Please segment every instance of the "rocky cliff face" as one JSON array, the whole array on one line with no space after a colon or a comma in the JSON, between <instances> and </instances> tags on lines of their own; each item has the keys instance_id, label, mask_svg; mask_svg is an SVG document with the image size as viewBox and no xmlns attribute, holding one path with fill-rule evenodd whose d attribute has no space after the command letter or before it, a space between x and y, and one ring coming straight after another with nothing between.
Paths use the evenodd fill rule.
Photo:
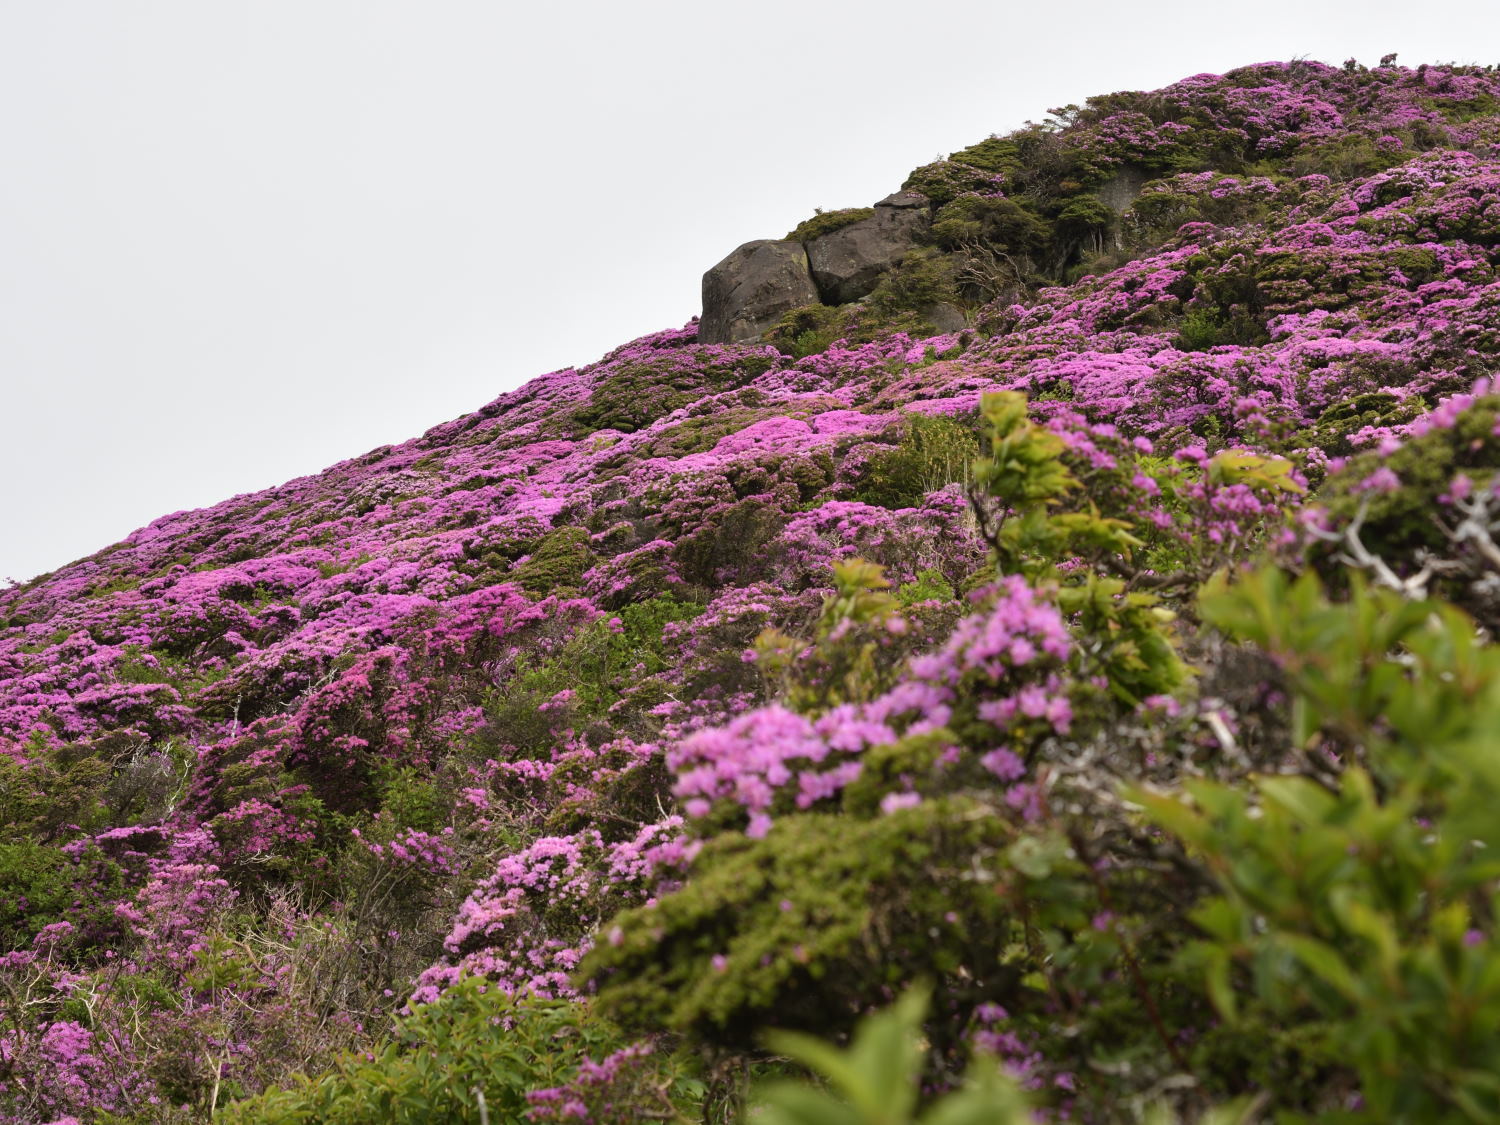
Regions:
<instances>
[{"instance_id":1,"label":"rocky cliff face","mask_svg":"<svg viewBox=\"0 0 1500 1125\"><path fill-rule=\"evenodd\" d=\"M804 237L755 241L741 245L703 275L700 339L712 343L736 343L759 339L782 323L787 316L815 305L831 308L856 302L870 295L884 277L897 270L910 256L943 244L932 236L935 203L920 191L902 190L887 196L849 222L822 231L815 219ZM1108 177L1087 197L1116 218L1124 216L1150 178L1146 170L1125 166ZM957 331L968 323L956 285L952 292L913 309L935 331ZM983 245L949 245L944 270L951 279L974 274L990 266Z\"/></svg>"}]
</instances>

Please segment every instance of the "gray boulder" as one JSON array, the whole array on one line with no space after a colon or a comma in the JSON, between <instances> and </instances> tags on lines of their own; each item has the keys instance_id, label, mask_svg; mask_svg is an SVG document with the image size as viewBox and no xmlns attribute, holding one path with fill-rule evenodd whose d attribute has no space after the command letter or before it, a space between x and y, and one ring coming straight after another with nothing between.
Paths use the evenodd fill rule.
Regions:
<instances>
[{"instance_id":1,"label":"gray boulder","mask_svg":"<svg viewBox=\"0 0 1500 1125\"><path fill-rule=\"evenodd\" d=\"M940 333L953 333L961 331L968 326L968 319L962 310L949 302L941 302L924 307L919 311L923 319Z\"/></svg>"},{"instance_id":2,"label":"gray boulder","mask_svg":"<svg viewBox=\"0 0 1500 1125\"><path fill-rule=\"evenodd\" d=\"M864 296L873 290L881 275L898 264L903 256L914 247L918 235L929 223L926 197L914 192L898 192L875 205L873 216L814 239L806 245L814 281L825 304L843 304Z\"/></svg>"},{"instance_id":3,"label":"gray boulder","mask_svg":"<svg viewBox=\"0 0 1500 1125\"><path fill-rule=\"evenodd\" d=\"M1149 178L1145 171L1131 166L1125 166L1120 169L1097 189L1096 194L1100 201L1106 205L1118 215L1122 215L1132 204Z\"/></svg>"},{"instance_id":4,"label":"gray boulder","mask_svg":"<svg viewBox=\"0 0 1500 1125\"><path fill-rule=\"evenodd\" d=\"M819 292L810 273L808 256L800 242L779 240L757 240L742 245L705 273L702 284L703 309L697 337L702 343L726 343L753 340L775 325L787 311L819 302Z\"/></svg>"},{"instance_id":5,"label":"gray boulder","mask_svg":"<svg viewBox=\"0 0 1500 1125\"><path fill-rule=\"evenodd\" d=\"M886 207L902 209L927 208L931 202L925 194L913 191L898 191L886 197L875 204L876 207Z\"/></svg>"}]
</instances>

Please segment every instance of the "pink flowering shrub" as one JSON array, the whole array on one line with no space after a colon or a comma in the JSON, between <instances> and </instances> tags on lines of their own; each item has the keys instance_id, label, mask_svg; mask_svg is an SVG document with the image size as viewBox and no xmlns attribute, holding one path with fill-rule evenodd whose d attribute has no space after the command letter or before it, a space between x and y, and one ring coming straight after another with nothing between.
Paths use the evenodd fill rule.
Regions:
<instances>
[{"instance_id":1,"label":"pink flowering shrub","mask_svg":"<svg viewBox=\"0 0 1500 1125\"><path fill-rule=\"evenodd\" d=\"M443 944L447 957L421 974L413 1003L434 1001L446 986L468 975L484 975L506 992L550 998L576 996L570 977L604 919L624 905L648 896L658 885L670 885L675 871L693 854L695 847L678 839L679 817L645 827L631 839L607 844L598 831L539 839L523 852L502 859L494 874L481 882L462 905Z\"/></svg>"},{"instance_id":2,"label":"pink flowering shrub","mask_svg":"<svg viewBox=\"0 0 1500 1125\"><path fill-rule=\"evenodd\" d=\"M805 717L776 704L743 715L724 727L696 732L668 753L668 764L678 773L674 792L690 816L707 817L718 801L727 800L748 818L746 834L755 839L769 832L775 811L806 810L836 798L862 775L869 751L919 739L934 748L947 741L922 773L907 772L903 792L920 801L919 787L942 783L938 778L949 769L960 772L967 755L1000 780L1017 781L1026 771L1021 759L1004 741L1015 736L1024 748L1031 728L1067 733L1072 709L1058 673L1069 657L1070 639L1056 608L1038 600L1021 579L1013 578L983 599L984 609L960 621L942 650L913 659L904 673L890 689L864 703L841 703L819 716ZM966 755L949 726L973 726L987 724L993 744L980 754ZM1017 786L1014 800L1026 800ZM936 770L931 782L921 775Z\"/></svg>"}]
</instances>

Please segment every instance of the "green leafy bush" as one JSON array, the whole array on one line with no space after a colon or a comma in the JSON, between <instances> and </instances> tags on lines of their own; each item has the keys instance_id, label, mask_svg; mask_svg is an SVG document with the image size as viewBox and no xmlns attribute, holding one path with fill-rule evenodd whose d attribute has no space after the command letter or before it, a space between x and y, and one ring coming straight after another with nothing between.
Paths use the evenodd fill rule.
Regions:
<instances>
[{"instance_id":1,"label":"green leafy bush","mask_svg":"<svg viewBox=\"0 0 1500 1125\"><path fill-rule=\"evenodd\" d=\"M0 939L11 949L27 948L36 934L49 925L67 922L75 939L93 940L118 928L111 909L124 881L117 865L101 857L95 848L76 859L57 847L26 841L0 844Z\"/></svg>"},{"instance_id":2,"label":"green leafy bush","mask_svg":"<svg viewBox=\"0 0 1500 1125\"><path fill-rule=\"evenodd\" d=\"M527 559L515 568L512 577L529 593L540 596L576 594L584 573L589 567L593 558L589 545L589 533L582 527L570 526L556 529L540 541Z\"/></svg>"},{"instance_id":3,"label":"green leafy bush","mask_svg":"<svg viewBox=\"0 0 1500 1125\"><path fill-rule=\"evenodd\" d=\"M45 926L62 919L63 913L74 901L74 865L64 853L55 848L26 842L0 845L0 937L9 949L27 946L32 936Z\"/></svg>"},{"instance_id":4,"label":"green leafy bush","mask_svg":"<svg viewBox=\"0 0 1500 1125\"><path fill-rule=\"evenodd\" d=\"M1051 232L1046 222L1017 201L999 196L962 196L943 207L935 216L930 234L939 247L957 249L977 242L995 246L1018 256L1035 256L1048 245Z\"/></svg>"},{"instance_id":5,"label":"green leafy bush","mask_svg":"<svg viewBox=\"0 0 1500 1125\"><path fill-rule=\"evenodd\" d=\"M804 1084L785 1082L761 1087L755 1099L754 1119L762 1125L1026 1125L1032 1120L1025 1097L994 1059L977 1058L959 1089L936 1100L925 1112L918 1113L923 1065L921 1035L927 1000L921 991L912 989L887 1010L866 1017L857 1028L847 1049L841 1050L810 1036L788 1032L771 1033L767 1040L774 1049L807 1067L832 1088L836 1095Z\"/></svg>"},{"instance_id":6,"label":"green leafy bush","mask_svg":"<svg viewBox=\"0 0 1500 1125\"><path fill-rule=\"evenodd\" d=\"M873 457L857 493L860 500L893 509L919 506L927 495L947 485L966 482L970 464L979 453L979 444L971 428L944 416L909 414L904 420L899 443L893 450Z\"/></svg>"},{"instance_id":7,"label":"green leafy bush","mask_svg":"<svg viewBox=\"0 0 1500 1125\"><path fill-rule=\"evenodd\" d=\"M599 988L601 1009L627 1026L689 1030L706 1041L750 1047L758 1029L769 1023L829 1032L846 1028L856 1012L880 1002L882 992L934 969L986 979L1004 971L997 956L1008 940L1004 904L995 894L993 869L1013 835L1007 824L972 805L932 802L871 821L829 814L790 817L762 840L729 834L706 844L684 889L617 917L618 939L601 942L580 966L580 974Z\"/></svg>"},{"instance_id":8,"label":"green leafy bush","mask_svg":"<svg viewBox=\"0 0 1500 1125\"><path fill-rule=\"evenodd\" d=\"M786 354L799 358L823 352L837 339L848 334L852 327L849 311L846 307L815 304L800 307L787 312L767 334L766 339Z\"/></svg>"},{"instance_id":9,"label":"green leafy bush","mask_svg":"<svg viewBox=\"0 0 1500 1125\"><path fill-rule=\"evenodd\" d=\"M1500 729L1500 653L1479 639L1470 620L1450 607L1354 585L1347 603L1330 603L1310 575L1293 582L1276 570L1262 570L1234 586L1217 581L1201 599L1203 617L1232 636L1262 646L1280 660L1293 692L1290 771L1253 778L1249 786L1190 780L1174 795L1137 790L1135 796L1154 821L1183 840L1220 889L1192 912L1204 937L1184 951L1184 962L1200 970L1219 1015L1233 1027L1251 999L1285 1024L1305 1026L1313 1044L1355 1070L1364 1108L1342 1118L1351 1121L1490 1121L1500 1115L1500 976L1493 933L1500 833L1492 812L1500 796L1500 759L1494 754L1494 733Z\"/></svg>"},{"instance_id":10,"label":"green leafy bush","mask_svg":"<svg viewBox=\"0 0 1500 1125\"><path fill-rule=\"evenodd\" d=\"M329 1071L286 1090L273 1091L229 1105L214 1119L226 1125L422 1125L437 1122L473 1125L524 1125L535 1103L527 1093L564 1086L577 1076L580 1062L599 1059L628 1045L616 1030L581 1005L565 1001L514 1000L475 978L452 987L440 1001L419 1007L398 1023L392 1036L369 1052L344 1056ZM690 1108L701 1087L652 1060L647 1064L668 1090L685 1108ZM631 1113L660 1117L663 1108L650 1083L641 1083L639 1103L618 1105L619 1121L632 1121Z\"/></svg>"}]
</instances>

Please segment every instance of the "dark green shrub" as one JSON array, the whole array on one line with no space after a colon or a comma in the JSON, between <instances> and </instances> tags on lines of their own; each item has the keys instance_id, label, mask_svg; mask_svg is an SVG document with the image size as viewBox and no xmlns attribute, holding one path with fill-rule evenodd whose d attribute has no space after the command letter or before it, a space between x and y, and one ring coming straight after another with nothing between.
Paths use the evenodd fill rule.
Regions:
<instances>
[{"instance_id":1,"label":"dark green shrub","mask_svg":"<svg viewBox=\"0 0 1500 1125\"><path fill-rule=\"evenodd\" d=\"M36 752L25 766L7 755L0 754L0 840L35 840L47 842L72 836L79 828L85 831L108 822L109 812L104 800L112 772L110 761L79 745L47 750L44 743L34 746Z\"/></svg>"},{"instance_id":2,"label":"dark green shrub","mask_svg":"<svg viewBox=\"0 0 1500 1125\"><path fill-rule=\"evenodd\" d=\"M1430 409L1429 403L1420 396L1413 395L1403 400L1385 392L1369 392L1327 406L1310 426L1302 427L1290 436L1288 443L1290 449L1319 450L1331 457L1348 457L1361 451L1349 442L1350 436L1368 427L1391 427L1403 425Z\"/></svg>"},{"instance_id":3,"label":"dark green shrub","mask_svg":"<svg viewBox=\"0 0 1500 1125\"><path fill-rule=\"evenodd\" d=\"M902 190L916 192L927 196L933 205L939 207L963 195L970 194L992 194L999 190L1000 178L997 174L956 160L943 160L915 169L902 184Z\"/></svg>"},{"instance_id":4,"label":"dark green shrub","mask_svg":"<svg viewBox=\"0 0 1500 1125\"><path fill-rule=\"evenodd\" d=\"M779 534L786 521L786 511L774 496L750 495L715 514L714 521L698 527L678 540L674 558L685 581L709 589L721 582L721 572L734 572L758 558L763 548Z\"/></svg>"},{"instance_id":5,"label":"dark green shrub","mask_svg":"<svg viewBox=\"0 0 1500 1125\"><path fill-rule=\"evenodd\" d=\"M1063 201L1054 220L1057 237L1067 242L1079 244L1087 244L1096 250L1102 249L1104 236L1114 224L1116 215L1108 206L1092 195L1079 195Z\"/></svg>"},{"instance_id":6,"label":"dark green shrub","mask_svg":"<svg viewBox=\"0 0 1500 1125\"><path fill-rule=\"evenodd\" d=\"M984 140L952 154L949 160L993 172L1012 173L1025 167L1019 142L1013 137L992 136Z\"/></svg>"},{"instance_id":7,"label":"dark green shrub","mask_svg":"<svg viewBox=\"0 0 1500 1125\"><path fill-rule=\"evenodd\" d=\"M862 334L870 338L896 331L905 331L918 335L928 335L932 328L924 319L925 311L938 304L956 304L961 300L950 260L930 249L917 249L907 253L897 267L885 273L867 299L859 321Z\"/></svg>"},{"instance_id":8,"label":"dark green shrub","mask_svg":"<svg viewBox=\"0 0 1500 1125\"><path fill-rule=\"evenodd\" d=\"M74 865L60 849L28 843L0 844L0 940L7 949L24 948L35 934L47 925L62 920L63 913L74 902Z\"/></svg>"},{"instance_id":9,"label":"dark green shrub","mask_svg":"<svg viewBox=\"0 0 1500 1125\"><path fill-rule=\"evenodd\" d=\"M1336 181L1345 181L1369 176L1408 159L1413 154L1403 148L1388 149L1377 146L1369 135L1349 134L1320 145L1301 147L1290 160L1289 171L1295 177L1317 174L1327 175Z\"/></svg>"},{"instance_id":10,"label":"dark green shrub","mask_svg":"<svg viewBox=\"0 0 1500 1125\"><path fill-rule=\"evenodd\" d=\"M88 943L106 936L114 936L119 927L113 916L113 905L123 893L123 878L118 866L93 851L76 860L60 849L30 842L0 844L0 940L7 949L26 949L34 936L48 925L65 921L73 927L73 940Z\"/></svg>"},{"instance_id":11,"label":"dark green shrub","mask_svg":"<svg viewBox=\"0 0 1500 1125\"><path fill-rule=\"evenodd\" d=\"M574 1080L584 1059L598 1060L628 1045L617 1030L579 1004L554 1000L516 1000L475 978L454 986L437 1002L421 1006L398 1024L393 1036L370 1052L346 1055L326 1074L229 1105L215 1118L226 1125L421 1125L440 1122L452 1125L526 1125L532 1105L527 1093L562 1087ZM616 1085L618 1121L671 1115L674 1105L691 1110L702 1088L684 1073L671 1069L666 1060L647 1059L629 1064L649 1073L639 1083Z\"/></svg>"},{"instance_id":12,"label":"dark green shrub","mask_svg":"<svg viewBox=\"0 0 1500 1125\"><path fill-rule=\"evenodd\" d=\"M566 417L573 437L582 437L599 430L610 429L628 433L645 428L658 419L709 394L741 387L772 367L776 360L757 351L747 351L714 363L690 364L669 352L665 358L620 366L593 388L587 401Z\"/></svg>"},{"instance_id":13,"label":"dark green shrub","mask_svg":"<svg viewBox=\"0 0 1500 1125\"><path fill-rule=\"evenodd\" d=\"M869 821L821 813L786 818L758 841L733 833L706 844L684 889L616 917L620 940L601 943L580 966L580 976L598 988L602 1010L629 1026L687 1030L708 1041L751 1047L757 1028L768 1024L831 1032L846 1030L861 1010L880 1002L882 991L929 972L968 975L967 992L1002 997L1010 986L999 954L1010 940L1005 903L994 890L1007 864L1002 853L1013 837L1005 822L972 805L936 801Z\"/></svg>"},{"instance_id":14,"label":"dark green shrub","mask_svg":"<svg viewBox=\"0 0 1500 1125\"><path fill-rule=\"evenodd\" d=\"M798 358L823 352L837 339L848 334L851 326L849 311L845 307L814 304L791 310L766 334L766 339L785 354Z\"/></svg>"},{"instance_id":15,"label":"dark green shrub","mask_svg":"<svg viewBox=\"0 0 1500 1125\"><path fill-rule=\"evenodd\" d=\"M1036 256L1049 244L1051 232L1047 223L1014 199L997 196L966 196L955 199L936 213L930 234L939 247L957 249L977 242L987 244L1019 256Z\"/></svg>"},{"instance_id":16,"label":"dark green shrub","mask_svg":"<svg viewBox=\"0 0 1500 1125\"><path fill-rule=\"evenodd\" d=\"M1216 307L1199 307L1191 309L1184 314L1178 328L1178 347L1184 351L1206 351L1216 346L1234 342L1234 333L1224 312Z\"/></svg>"},{"instance_id":17,"label":"dark green shrub","mask_svg":"<svg viewBox=\"0 0 1500 1125\"><path fill-rule=\"evenodd\" d=\"M589 545L589 533L581 527L569 526L555 529L540 541L528 559L515 568L512 576L528 593L539 596L557 595L563 597L576 595L584 573L592 565L593 555Z\"/></svg>"},{"instance_id":18,"label":"dark green shrub","mask_svg":"<svg viewBox=\"0 0 1500 1125\"><path fill-rule=\"evenodd\" d=\"M979 453L979 444L973 429L944 416L909 414L905 419L900 443L886 453L873 457L856 494L862 501L893 509L919 506L928 494L949 484L966 482L970 463Z\"/></svg>"}]
</instances>

